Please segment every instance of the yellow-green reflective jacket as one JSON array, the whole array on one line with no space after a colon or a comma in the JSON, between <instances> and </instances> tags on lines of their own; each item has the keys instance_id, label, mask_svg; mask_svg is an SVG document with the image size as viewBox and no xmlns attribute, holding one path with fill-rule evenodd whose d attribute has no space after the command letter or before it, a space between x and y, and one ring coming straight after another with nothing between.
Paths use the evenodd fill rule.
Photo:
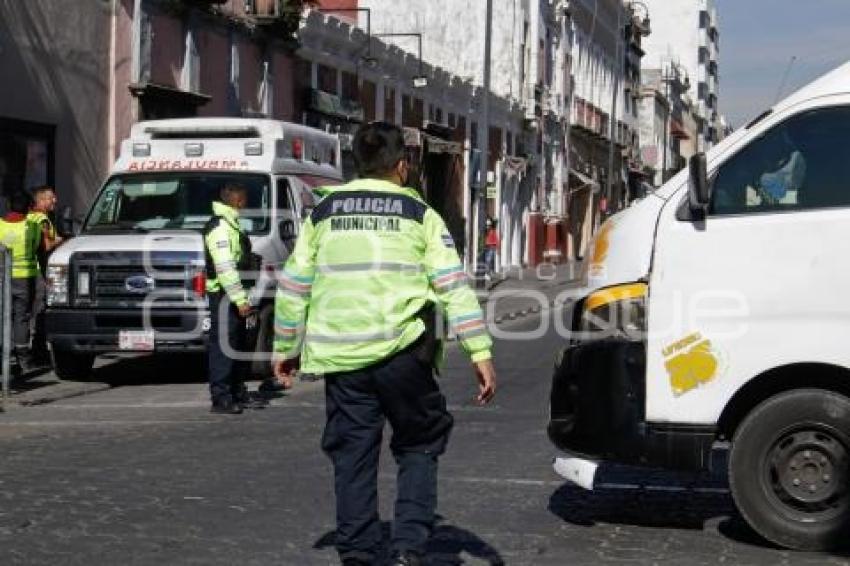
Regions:
<instances>
[{"instance_id":1,"label":"yellow-green reflective jacket","mask_svg":"<svg viewBox=\"0 0 850 566\"><path fill-rule=\"evenodd\" d=\"M26 216L17 221L11 221L4 219L0 219L0 243L10 249L12 256L12 278L26 278L35 277L39 274L37 259L37 255L42 235L40 225L30 221Z\"/></svg>"},{"instance_id":2,"label":"yellow-green reflective jacket","mask_svg":"<svg viewBox=\"0 0 850 566\"><path fill-rule=\"evenodd\" d=\"M303 225L294 249L279 276L275 310L275 352L288 359L302 354L301 369L311 373L327 373L356 370L384 359L412 344L424 332L425 324L417 315L429 303L439 304L463 348L474 362L490 358L491 341L476 296L470 288L452 239L442 218L422 200L416 191L379 180L361 179L340 187L325 188L326 194Z\"/></svg>"},{"instance_id":3,"label":"yellow-green reflective jacket","mask_svg":"<svg viewBox=\"0 0 850 566\"><path fill-rule=\"evenodd\" d=\"M47 214L37 211L30 211L27 216L27 220L39 226L39 230L47 222L48 236L50 240L55 240L57 235L55 227Z\"/></svg>"},{"instance_id":4,"label":"yellow-green reflective jacket","mask_svg":"<svg viewBox=\"0 0 850 566\"><path fill-rule=\"evenodd\" d=\"M205 230L204 241L207 259L207 271L206 292L215 293L223 289L231 302L238 306L249 303L248 295L240 278L239 267L246 255L250 254L250 250L244 250L244 241L248 239L242 231L238 221L238 211L220 202L216 201L212 203L213 217Z\"/></svg>"}]
</instances>

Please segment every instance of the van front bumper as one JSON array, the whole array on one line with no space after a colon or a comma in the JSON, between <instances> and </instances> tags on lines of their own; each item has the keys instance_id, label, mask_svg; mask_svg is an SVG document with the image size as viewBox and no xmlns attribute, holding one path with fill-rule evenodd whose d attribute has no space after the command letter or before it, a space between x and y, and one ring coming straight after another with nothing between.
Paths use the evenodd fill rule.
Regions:
<instances>
[{"instance_id":1,"label":"van front bumper","mask_svg":"<svg viewBox=\"0 0 850 566\"><path fill-rule=\"evenodd\" d=\"M171 309L159 311L149 311L146 321L140 309L94 309L48 308L46 315L46 328L48 341L55 350L85 353L101 353L119 351L119 333L123 330L138 330L153 329L155 339L155 351L170 352L202 352L206 350L210 316L209 311L205 309Z\"/></svg>"},{"instance_id":2,"label":"van front bumper","mask_svg":"<svg viewBox=\"0 0 850 566\"><path fill-rule=\"evenodd\" d=\"M709 469L712 446L716 437L714 427L660 423L647 423L645 418L646 366L646 352L644 343L620 338L610 338L572 345L566 348L554 371L550 401L549 439L560 449L592 461L605 460L623 463L690 470Z\"/></svg>"}]
</instances>

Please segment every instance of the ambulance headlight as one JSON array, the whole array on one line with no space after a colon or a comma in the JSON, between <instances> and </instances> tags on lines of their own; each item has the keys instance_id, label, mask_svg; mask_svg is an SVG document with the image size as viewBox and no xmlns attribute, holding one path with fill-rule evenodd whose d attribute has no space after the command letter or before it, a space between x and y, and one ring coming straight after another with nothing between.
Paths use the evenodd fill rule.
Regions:
<instances>
[{"instance_id":1,"label":"ambulance headlight","mask_svg":"<svg viewBox=\"0 0 850 566\"><path fill-rule=\"evenodd\" d=\"M632 340L641 340L645 337L646 329L646 313L647 285L643 283L635 283L602 289L591 294L585 301L580 324L581 338L585 340L617 337Z\"/></svg>"},{"instance_id":2,"label":"ambulance headlight","mask_svg":"<svg viewBox=\"0 0 850 566\"><path fill-rule=\"evenodd\" d=\"M49 265L47 269L46 280L47 278L47 305L52 306L68 305L68 265Z\"/></svg>"}]
</instances>

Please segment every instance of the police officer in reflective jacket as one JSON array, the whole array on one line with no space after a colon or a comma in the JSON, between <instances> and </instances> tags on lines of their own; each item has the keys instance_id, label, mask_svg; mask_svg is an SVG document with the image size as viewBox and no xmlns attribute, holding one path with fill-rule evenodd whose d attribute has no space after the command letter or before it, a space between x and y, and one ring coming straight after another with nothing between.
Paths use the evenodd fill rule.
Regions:
<instances>
[{"instance_id":1,"label":"police officer in reflective jacket","mask_svg":"<svg viewBox=\"0 0 850 566\"><path fill-rule=\"evenodd\" d=\"M239 211L247 205L247 192L244 186L229 183L221 189L220 200L212 203L212 216L203 231L206 260L207 277L206 288L211 315L208 350L208 371L212 405L211 411L215 413L238 414L245 408L262 408L266 403L258 398L250 396L244 383L249 371L250 343L248 325L255 313L249 299L249 290L241 279L242 275L252 270L252 254L250 240L238 223Z\"/></svg>"},{"instance_id":2,"label":"police officer in reflective jacket","mask_svg":"<svg viewBox=\"0 0 850 566\"><path fill-rule=\"evenodd\" d=\"M41 227L27 218L31 201L30 195L20 190L9 197L9 211L0 221L0 243L8 248L12 256L11 293L12 303L12 325L13 351L17 364L15 371L20 377L36 369L30 348L30 323L33 312L33 303L39 271L37 257L42 240Z\"/></svg>"},{"instance_id":3,"label":"police officer in reflective jacket","mask_svg":"<svg viewBox=\"0 0 850 566\"><path fill-rule=\"evenodd\" d=\"M337 516L336 546L343 565L373 564L382 539L377 503L377 468L385 420L392 428L391 450L398 466L397 496L392 534L393 565L420 565L435 521L438 458L444 451L454 422L432 373L440 349L432 313L440 309L472 362L479 384L478 403L487 403L495 394L495 374L491 360L491 343L478 302L470 287L453 242L442 218L413 190L405 187L409 170L401 128L385 123L363 125L356 135L352 146L360 178L341 187L331 187L303 225L294 250L279 277L275 317L275 376L289 383L297 370L325 375L326 423L321 445L334 465Z\"/></svg>"}]
</instances>

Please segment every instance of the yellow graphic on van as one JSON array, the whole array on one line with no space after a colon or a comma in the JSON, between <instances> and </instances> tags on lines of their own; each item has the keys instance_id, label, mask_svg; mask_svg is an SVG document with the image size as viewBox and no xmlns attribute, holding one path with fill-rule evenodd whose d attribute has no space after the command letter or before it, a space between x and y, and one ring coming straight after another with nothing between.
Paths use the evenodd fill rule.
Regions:
<instances>
[{"instance_id":1,"label":"yellow graphic on van","mask_svg":"<svg viewBox=\"0 0 850 566\"><path fill-rule=\"evenodd\" d=\"M615 224L609 220L602 225L597 234L594 243L592 252L590 257L589 272L590 276L598 277L604 275L604 263L607 257L610 246L610 236Z\"/></svg>"},{"instance_id":2,"label":"yellow graphic on van","mask_svg":"<svg viewBox=\"0 0 850 566\"><path fill-rule=\"evenodd\" d=\"M672 390L677 397L713 380L716 376L719 364L716 354L712 349L711 341L703 338L699 333L694 333L664 348L662 355L666 358L665 367L668 373Z\"/></svg>"}]
</instances>

